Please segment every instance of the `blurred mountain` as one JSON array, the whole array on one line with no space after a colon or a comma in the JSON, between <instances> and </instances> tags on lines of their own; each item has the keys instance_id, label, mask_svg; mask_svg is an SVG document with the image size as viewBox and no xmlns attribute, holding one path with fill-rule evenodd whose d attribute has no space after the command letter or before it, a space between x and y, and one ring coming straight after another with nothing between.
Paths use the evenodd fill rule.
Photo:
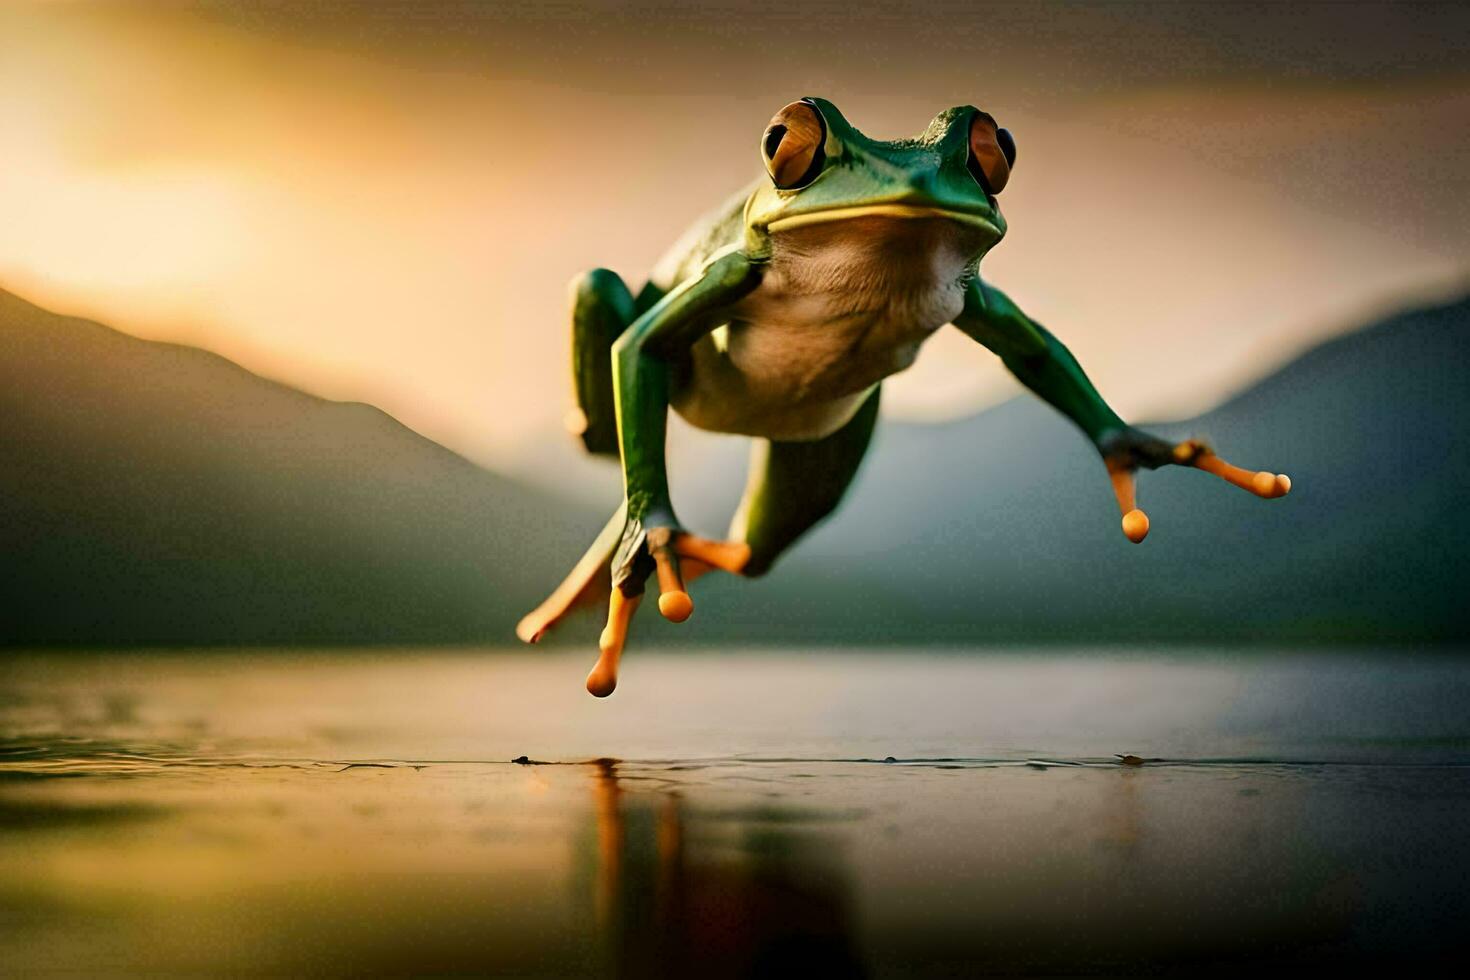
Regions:
<instances>
[{"instance_id":1,"label":"blurred mountain","mask_svg":"<svg viewBox=\"0 0 1470 980\"><path fill-rule=\"evenodd\" d=\"M640 616L637 642L710 644L1269 643L1383 643L1466 640L1465 596L1469 593L1470 388L1459 374L1470 358L1470 298L1403 314L1317 347L1207 415L1148 427L1167 437L1204 436L1230 461L1291 474L1291 496L1264 502L1198 471L1170 468L1140 476L1140 501L1152 518L1151 537L1139 547L1125 541L1101 462L1071 425L1029 394L969 418L934 426L884 420L848 503L759 582L711 576L696 585L697 615L684 627ZM482 470L364 405L327 402L263 379L205 351L133 339L93 323L54 315L0 292L0 645L121 645L510 642L513 622L561 578L616 503L616 467L580 459L562 432L531 441L514 480ZM675 429L675 499L690 526L717 534L744 485L745 440L706 437ZM592 615L557 632L555 639L592 645L599 625Z\"/></svg>"},{"instance_id":2,"label":"blurred mountain","mask_svg":"<svg viewBox=\"0 0 1470 980\"><path fill-rule=\"evenodd\" d=\"M517 616L541 598L606 517L482 470L366 405L328 402L269 381L202 350L133 339L92 322L55 315L0 291L0 645L171 645L508 641Z\"/></svg>"},{"instance_id":3,"label":"blurred mountain","mask_svg":"<svg viewBox=\"0 0 1470 980\"><path fill-rule=\"evenodd\" d=\"M811 535L760 589L768 608L732 612L706 602L704 630L737 615L751 638L818 636L882 642L1341 642L1374 643L1463 640L1470 636L1470 399L1470 297L1447 305L1408 312L1321 345L1207 414L1182 422L1145 426L1167 437L1204 436L1232 463L1290 474L1295 486L1287 498L1263 501L1199 471L1172 467L1140 475L1139 500L1152 519L1151 536L1140 546L1125 541L1103 467L1080 433L1036 398L1024 395L971 418L937 426L883 422L851 498L834 520ZM863 574L841 603L808 620L800 614L807 585L856 571ZM722 496L729 481L711 475L706 494Z\"/></svg>"}]
</instances>

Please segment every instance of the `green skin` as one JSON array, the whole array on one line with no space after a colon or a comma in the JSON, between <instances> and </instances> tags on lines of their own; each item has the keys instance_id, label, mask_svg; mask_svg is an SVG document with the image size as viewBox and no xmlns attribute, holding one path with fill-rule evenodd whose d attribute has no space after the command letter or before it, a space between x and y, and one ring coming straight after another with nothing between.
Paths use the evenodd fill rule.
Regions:
<instances>
[{"instance_id":1,"label":"green skin","mask_svg":"<svg viewBox=\"0 0 1470 980\"><path fill-rule=\"evenodd\" d=\"M979 262L1007 229L995 200L968 168L970 124L977 110L968 106L942 112L915 140L884 142L864 137L826 100L810 99L826 126L821 174L798 190L780 190L765 178L685 237L635 298L615 273L595 269L575 284L574 368L588 451L620 456L625 502L584 561L611 562L613 584L629 596L641 593L653 566L649 548L664 548L681 529L670 498L665 461L666 424L671 402L697 425L757 437L751 481L731 535L753 549L745 574L761 574L805 531L833 511L858 468L876 420L880 377L906 367L924 336L948 322L996 354L1021 382L1079 426L1111 467L1152 468L1174 463L1173 444L1130 427L1107 405L1064 345L979 276ZM762 353L778 348L787 324L796 368L772 367L780 360L743 354L759 338ZM852 342L834 358L812 334L826 318ZM842 262L849 256L873 273L850 290L844 287ZM742 417L739 392L760 391L762 402ZM872 242L881 242L898 264L872 261ZM914 331L883 341L909 315ZM805 413L798 418L782 411L782 398Z\"/></svg>"}]
</instances>

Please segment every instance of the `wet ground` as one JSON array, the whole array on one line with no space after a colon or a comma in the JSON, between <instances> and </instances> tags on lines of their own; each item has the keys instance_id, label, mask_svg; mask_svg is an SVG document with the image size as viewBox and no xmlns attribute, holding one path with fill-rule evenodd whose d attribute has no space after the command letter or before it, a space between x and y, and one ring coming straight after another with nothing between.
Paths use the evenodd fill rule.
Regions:
<instances>
[{"instance_id":1,"label":"wet ground","mask_svg":"<svg viewBox=\"0 0 1470 980\"><path fill-rule=\"evenodd\" d=\"M0 662L0 973L506 973L518 975L766 975L776 967L869 976L1240 970L1268 965L1448 965L1464 958L1470 885L1470 661L1403 654L1202 655L833 653L630 655L619 692L604 703L581 691L586 654L454 652L13 655Z\"/></svg>"}]
</instances>

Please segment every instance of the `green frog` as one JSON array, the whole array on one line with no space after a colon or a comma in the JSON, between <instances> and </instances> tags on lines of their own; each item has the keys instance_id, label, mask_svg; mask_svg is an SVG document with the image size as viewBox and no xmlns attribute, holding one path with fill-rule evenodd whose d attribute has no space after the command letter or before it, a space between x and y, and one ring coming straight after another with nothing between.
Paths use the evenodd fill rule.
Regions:
<instances>
[{"instance_id":1,"label":"green frog","mask_svg":"<svg viewBox=\"0 0 1470 980\"><path fill-rule=\"evenodd\" d=\"M1007 231L998 203L1016 165L1016 141L990 114L968 105L945 110L914 139L882 141L861 134L827 99L806 98L781 108L759 138L766 175L699 223L676 244L636 293L609 269L592 269L573 283L573 369L577 406L570 418L587 451L621 460L624 502L565 581L517 627L520 638L533 643L577 606L607 601L608 619L586 688L600 698L612 693L630 624L651 575L658 582L660 614L678 623L692 615L687 583L712 569L745 576L762 576L795 541L838 507L875 431L882 380L910 366L926 338L950 324L994 353L1023 384L1074 422L1096 447L1117 498L1127 539L1141 543L1150 525L1135 499L1135 471L1169 465L1198 467L1267 499L1289 492L1287 476L1232 467L1199 440L1171 443L1129 426L1108 406L1065 346L979 273L979 262ZM749 481L726 541L698 537L681 526L670 498L665 461L666 425L670 408L699 429L747 435L755 440Z\"/></svg>"}]
</instances>

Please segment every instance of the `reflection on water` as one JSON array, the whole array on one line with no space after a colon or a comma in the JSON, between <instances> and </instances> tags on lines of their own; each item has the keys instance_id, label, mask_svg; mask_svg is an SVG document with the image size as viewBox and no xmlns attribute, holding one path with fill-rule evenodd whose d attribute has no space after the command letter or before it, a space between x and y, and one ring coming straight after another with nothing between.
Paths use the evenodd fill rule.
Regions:
<instances>
[{"instance_id":1,"label":"reflection on water","mask_svg":"<svg viewBox=\"0 0 1470 980\"><path fill-rule=\"evenodd\" d=\"M0 959L6 973L506 973L534 976L765 976L779 969L834 975L1241 970L1266 965L1448 961L1466 953L1461 927L1470 908L1468 665L1458 661L1359 658L1127 659L876 656L838 666L820 657L641 658L614 699L598 703L579 691L580 657L378 654L359 656L31 656L0 662ZM1114 755L1130 751L1148 761L1124 767Z\"/></svg>"},{"instance_id":2,"label":"reflection on water","mask_svg":"<svg viewBox=\"0 0 1470 980\"><path fill-rule=\"evenodd\" d=\"M631 976L768 975L780 968L853 975L861 973L849 938L850 918L842 869L829 856L839 841L816 834L793 832L792 824L805 824L802 813L768 806L715 815L687 814L681 790L672 787L648 795L623 790L616 760L602 759L590 763L597 842L593 895L596 921L606 949L621 973ZM735 851L719 858L720 848L709 846L719 822L740 827L737 839L723 844ZM690 825L699 838L699 846L685 847Z\"/></svg>"}]
</instances>

